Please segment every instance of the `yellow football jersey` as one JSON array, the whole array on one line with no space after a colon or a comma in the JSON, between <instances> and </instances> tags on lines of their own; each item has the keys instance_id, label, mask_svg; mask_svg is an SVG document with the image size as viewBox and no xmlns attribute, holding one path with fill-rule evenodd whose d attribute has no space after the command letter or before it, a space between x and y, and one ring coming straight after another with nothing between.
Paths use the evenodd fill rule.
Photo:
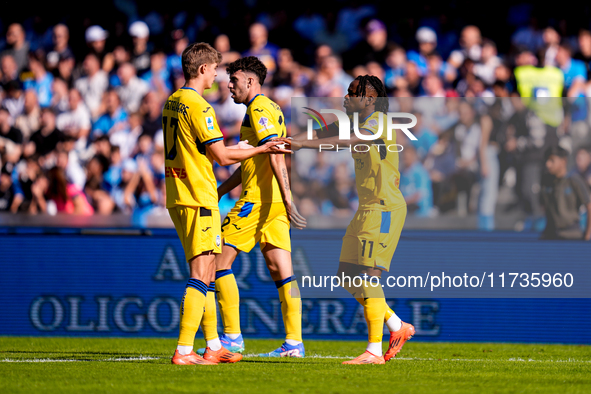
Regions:
<instances>
[{"instance_id":1,"label":"yellow football jersey","mask_svg":"<svg viewBox=\"0 0 591 394\"><path fill-rule=\"evenodd\" d=\"M252 146L260 146L273 137L286 137L285 118L279 106L264 95L258 94L247 104L247 111L240 130L240 140L248 140ZM249 202L282 202L281 192L277 180L274 175L268 155L258 155L241 162L242 184L242 193L240 199Z\"/></svg>"},{"instance_id":2,"label":"yellow football jersey","mask_svg":"<svg viewBox=\"0 0 591 394\"><path fill-rule=\"evenodd\" d=\"M214 110L198 92L191 88L183 87L171 95L165 103L162 115L162 121L164 137L165 172L167 208L178 206L203 207L211 209L218 209L217 183L213 171L213 158L207 153L206 145L224 139L217 123Z\"/></svg>"},{"instance_id":3,"label":"yellow football jersey","mask_svg":"<svg viewBox=\"0 0 591 394\"><path fill-rule=\"evenodd\" d=\"M376 210L389 211L397 209L406 204L403 196L399 189L400 178L398 149L396 145L396 133L392 134L392 140L387 140L386 129L386 115L376 111L366 119L359 121L359 129L365 129L374 134L379 130L379 116L383 116L383 127L382 138L357 144L357 148L352 147L352 156L355 161L355 170L356 184L359 200L359 210Z\"/></svg>"},{"instance_id":4,"label":"yellow football jersey","mask_svg":"<svg viewBox=\"0 0 591 394\"><path fill-rule=\"evenodd\" d=\"M551 126L557 127L562 123L564 116L562 96L564 85L564 75L562 70L556 67L548 66L542 68L529 65L531 66L520 66L515 68L514 73L517 84L517 89L522 99L523 103L529 107L546 123Z\"/></svg>"}]
</instances>

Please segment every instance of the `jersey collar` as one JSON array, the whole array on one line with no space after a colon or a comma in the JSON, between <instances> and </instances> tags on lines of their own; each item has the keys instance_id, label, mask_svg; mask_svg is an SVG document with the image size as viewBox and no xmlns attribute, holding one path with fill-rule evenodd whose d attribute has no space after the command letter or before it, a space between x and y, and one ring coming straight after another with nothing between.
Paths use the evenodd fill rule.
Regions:
<instances>
[{"instance_id":1,"label":"jersey collar","mask_svg":"<svg viewBox=\"0 0 591 394\"><path fill-rule=\"evenodd\" d=\"M258 95L254 95L256 96L252 98L246 105L247 107L250 106L251 103L259 96L264 96L264 94L256 94Z\"/></svg>"},{"instance_id":2,"label":"jersey collar","mask_svg":"<svg viewBox=\"0 0 591 394\"><path fill-rule=\"evenodd\" d=\"M179 89L191 90L195 91L198 95L199 93L193 88L184 86Z\"/></svg>"},{"instance_id":3,"label":"jersey collar","mask_svg":"<svg viewBox=\"0 0 591 394\"><path fill-rule=\"evenodd\" d=\"M362 123L362 124L366 122L367 120L368 119L376 113L378 111L375 111L373 112L360 122Z\"/></svg>"}]
</instances>

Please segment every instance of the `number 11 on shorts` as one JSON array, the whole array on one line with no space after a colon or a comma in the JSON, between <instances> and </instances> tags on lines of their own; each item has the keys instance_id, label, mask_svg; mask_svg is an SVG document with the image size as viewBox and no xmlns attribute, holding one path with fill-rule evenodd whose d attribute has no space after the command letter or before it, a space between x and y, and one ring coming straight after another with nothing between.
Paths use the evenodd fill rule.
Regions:
<instances>
[{"instance_id":1,"label":"number 11 on shorts","mask_svg":"<svg viewBox=\"0 0 591 394\"><path fill-rule=\"evenodd\" d=\"M364 238L362 241L361 239L362 245L362 254L361 252L362 257L365 257L366 245L367 244L369 244L369 247L368 258L371 258L372 256L374 241L366 241Z\"/></svg>"}]
</instances>

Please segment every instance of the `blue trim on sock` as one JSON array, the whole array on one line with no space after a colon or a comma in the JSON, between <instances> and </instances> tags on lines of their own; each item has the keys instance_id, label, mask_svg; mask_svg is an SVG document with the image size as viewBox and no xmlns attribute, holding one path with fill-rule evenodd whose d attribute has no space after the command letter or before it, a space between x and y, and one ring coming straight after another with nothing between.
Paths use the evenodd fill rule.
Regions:
<instances>
[{"instance_id":1,"label":"blue trim on sock","mask_svg":"<svg viewBox=\"0 0 591 394\"><path fill-rule=\"evenodd\" d=\"M208 289L209 292L215 292L215 281L211 281L209 286Z\"/></svg>"},{"instance_id":2,"label":"blue trim on sock","mask_svg":"<svg viewBox=\"0 0 591 394\"><path fill-rule=\"evenodd\" d=\"M281 288L282 286L286 284L296 280L295 274L294 276L292 276L282 280L275 281L275 286L276 284L277 289Z\"/></svg>"},{"instance_id":3,"label":"blue trim on sock","mask_svg":"<svg viewBox=\"0 0 591 394\"><path fill-rule=\"evenodd\" d=\"M207 295L208 287L205 283L197 279L192 278L188 280L187 287L191 287L194 288L200 292L205 296Z\"/></svg>"},{"instance_id":4,"label":"blue trim on sock","mask_svg":"<svg viewBox=\"0 0 591 394\"><path fill-rule=\"evenodd\" d=\"M225 276L233 274L233 273L232 269L224 269L226 270L222 270L216 271L215 276L215 278L216 280L221 278Z\"/></svg>"}]
</instances>

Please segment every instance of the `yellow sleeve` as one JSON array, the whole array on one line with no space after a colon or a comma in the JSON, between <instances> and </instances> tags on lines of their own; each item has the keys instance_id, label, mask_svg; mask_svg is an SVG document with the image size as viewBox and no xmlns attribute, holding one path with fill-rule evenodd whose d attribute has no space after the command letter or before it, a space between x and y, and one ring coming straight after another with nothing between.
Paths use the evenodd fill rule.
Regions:
<instances>
[{"instance_id":1,"label":"yellow sleeve","mask_svg":"<svg viewBox=\"0 0 591 394\"><path fill-rule=\"evenodd\" d=\"M363 124L360 128L368 131L375 135L376 134L378 133L379 129L379 119L375 117L371 117L368 121ZM385 128L385 121L381 127Z\"/></svg>"},{"instance_id":2,"label":"yellow sleeve","mask_svg":"<svg viewBox=\"0 0 591 394\"><path fill-rule=\"evenodd\" d=\"M210 107L206 107L205 111L200 110L200 109L192 111L191 118L191 125L196 134L197 139L204 144L215 142L223 139L223 135L218 125L214 110Z\"/></svg>"},{"instance_id":3,"label":"yellow sleeve","mask_svg":"<svg viewBox=\"0 0 591 394\"><path fill-rule=\"evenodd\" d=\"M278 121L278 113L280 114L280 112L270 108L266 105L262 105L254 105L249 108L249 114L251 121L252 128L254 129L256 138L257 138L256 144L260 146L268 141L268 140L282 135L282 126ZM255 144L255 141L251 142Z\"/></svg>"}]
</instances>

